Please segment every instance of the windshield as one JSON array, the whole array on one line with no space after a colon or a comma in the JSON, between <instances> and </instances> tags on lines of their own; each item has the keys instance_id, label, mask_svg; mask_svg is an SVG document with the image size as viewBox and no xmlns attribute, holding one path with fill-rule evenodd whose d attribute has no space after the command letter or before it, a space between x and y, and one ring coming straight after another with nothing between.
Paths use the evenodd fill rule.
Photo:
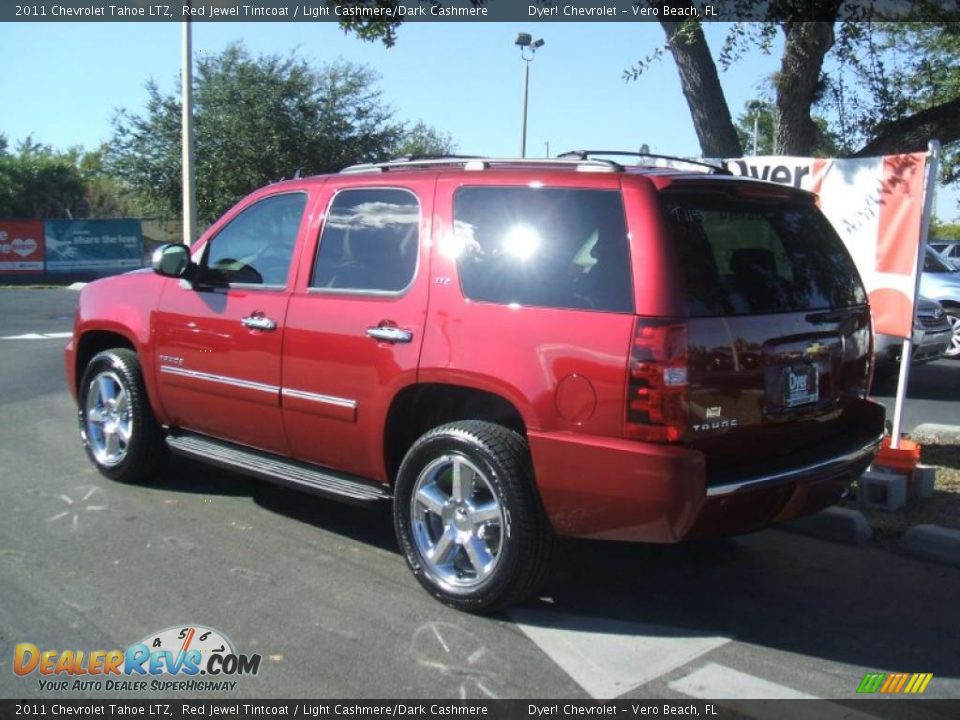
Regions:
<instances>
[{"instance_id":1,"label":"windshield","mask_svg":"<svg viewBox=\"0 0 960 720\"><path fill-rule=\"evenodd\" d=\"M663 209L670 236L686 276L688 311L692 317L771 313L855 306L866 303L866 295L855 267L842 242L828 222L812 204L761 201L696 195L680 192L664 194Z\"/></svg>"}]
</instances>

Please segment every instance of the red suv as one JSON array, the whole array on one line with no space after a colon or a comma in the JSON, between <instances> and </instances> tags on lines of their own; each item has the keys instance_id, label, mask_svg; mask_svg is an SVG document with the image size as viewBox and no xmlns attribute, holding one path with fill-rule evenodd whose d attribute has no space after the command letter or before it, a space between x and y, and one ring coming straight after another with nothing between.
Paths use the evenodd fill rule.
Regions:
<instances>
[{"instance_id":1,"label":"red suv","mask_svg":"<svg viewBox=\"0 0 960 720\"><path fill-rule=\"evenodd\" d=\"M662 543L749 531L831 505L872 460L883 432L883 407L867 400L872 358L870 311L860 277L841 241L807 192L715 172L684 172L618 164L582 154L557 160L435 159L356 166L334 175L276 183L245 198L191 246L165 245L154 254L154 268L98 281L83 290L65 363L68 382L78 401L81 437L91 459L106 477L133 482L159 470L169 451L352 503L392 502L397 539L416 578L437 598L463 610L488 611L522 599L537 590L546 572L554 535Z\"/></svg>"}]
</instances>

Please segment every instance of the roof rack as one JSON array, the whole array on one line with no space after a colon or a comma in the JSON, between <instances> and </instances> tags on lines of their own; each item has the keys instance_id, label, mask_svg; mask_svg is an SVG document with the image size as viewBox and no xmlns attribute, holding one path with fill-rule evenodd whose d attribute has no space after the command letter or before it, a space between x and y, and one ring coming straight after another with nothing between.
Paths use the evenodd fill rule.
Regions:
<instances>
[{"instance_id":1,"label":"roof rack","mask_svg":"<svg viewBox=\"0 0 960 720\"><path fill-rule=\"evenodd\" d=\"M524 167L535 166L557 168L568 168L583 172L615 172L624 170L623 165L611 160L584 158L495 158L476 156L449 155L451 156L420 156L406 157L378 163L364 163L350 166L340 170L341 174L377 173L396 171L437 168L444 166L458 167L470 171L477 171L495 168Z\"/></svg>"},{"instance_id":2,"label":"roof rack","mask_svg":"<svg viewBox=\"0 0 960 720\"><path fill-rule=\"evenodd\" d=\"M715 174L733 175L726 167L702 161L676 156L642 152L607 150L574 150L559 154L557 158L574 158L582 160L587 160L596 155L607 155L662 159L683 162L708 168Z\"/></svg>"}]
</instances>

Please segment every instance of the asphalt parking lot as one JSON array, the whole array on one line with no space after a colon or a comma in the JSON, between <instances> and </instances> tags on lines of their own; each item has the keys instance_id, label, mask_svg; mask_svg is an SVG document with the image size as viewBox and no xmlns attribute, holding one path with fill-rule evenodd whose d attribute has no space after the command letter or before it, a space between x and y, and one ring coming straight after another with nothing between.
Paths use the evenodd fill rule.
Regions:
<instances>
[{"instance_id":1,"label":"asphalt parking lot","mask_svg":"<svg viewBox=\"0 0 960 720\"><path fill-rule=\"evenodd\" d=\"M866 672L928 672L934 675L925 696L960 699L960 571L873 548L837 545L779 530L685 546L649 547L581 542L561 543L547 595L505 615L482 619L446 609L422 592L398 554L387 512L359 509L288 491L185 461L173 461L161 479L149 486L128 486L106 480L91 468L77 438L75 411L63 379L62 350L77 295L73 291L4 289L0 291L0 468L4 498L0 506L0 697L47 697L35 675L20 678L12 671L13 647L23 641L58 650L123 648L168 626L202 625L223 631L241 652L263 654L260 673L239 679L235 689L204 696L248 698L634 698L819 697L849 701ZM957 397L944 398L947 387L960 394L960 365L940 363L914 370L908 423L956 420ZM909 717L948 717L943 707L914 703ZM122 693L72 692L59 697L136 696ZM899 703L877 702L878 717Z\"/></svg>"}]
</instances>

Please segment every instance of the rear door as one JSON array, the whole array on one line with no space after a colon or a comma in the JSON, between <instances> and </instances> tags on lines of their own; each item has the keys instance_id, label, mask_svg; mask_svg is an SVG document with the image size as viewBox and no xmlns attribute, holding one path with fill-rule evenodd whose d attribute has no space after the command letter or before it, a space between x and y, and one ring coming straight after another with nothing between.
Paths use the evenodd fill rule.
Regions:
<instances>
[{"instance_id":1,"label":"rear door","mask_svg":"<svg viewBox=\"0 0 960 720\"><path fill-rule=\"evenodd\" d=\"M840 239L807 194L777 195L742 182L723 192L685 192L681 186L662 192L662 206L667 230L686 284L689 366L687 444L706 452L711 482L722 482L730 476L797 465L842 452L878 430L874 405L865 402L871 349L868 300L855 266Z\"/></svg>"},{"instance_id":2,"label":"rear door","mask_svg":"<svg viewBox=\"0 0 960 720\"><path fill-rule=\"evenodd\" d=\"M369 179L343 179L321 200L326 210L319 238L302 271L287 314L282 383L283 418L292 453L297 458L362 477L384 481L382 428L391 398L403 387L415 382L427 307L429 252L429 221L432 211L434 178L421 178L413 183L375 183Z\"/></svg>"}]
</instances>

